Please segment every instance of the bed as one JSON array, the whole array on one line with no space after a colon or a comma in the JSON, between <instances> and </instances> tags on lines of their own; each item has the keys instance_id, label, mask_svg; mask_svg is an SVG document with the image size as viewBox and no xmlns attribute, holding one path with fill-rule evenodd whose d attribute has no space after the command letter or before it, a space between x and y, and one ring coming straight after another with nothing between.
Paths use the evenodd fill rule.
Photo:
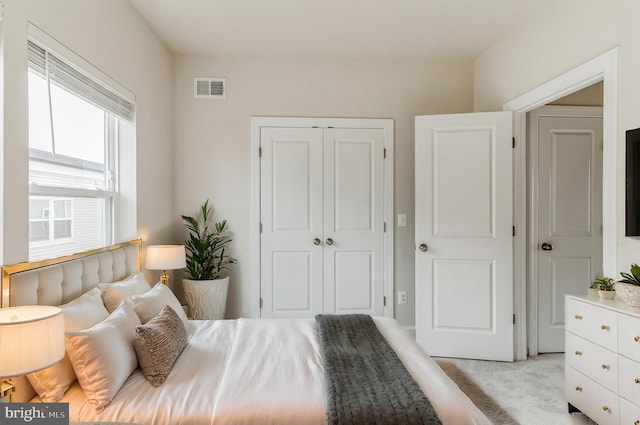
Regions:
<instances>
[{"instance_id":1,"label":"bed","mask_svg":"<svg viewBox=\"0 0 640 425\"><path fill-rule=\"evenodd\" d=\"M111 366L91 365L88 374L73 363L77 380L70 379L57 401L69 402L71 422L117 422L164 425L237 424L327 424L327 386L318 323L315 319L247 319L208 321L185 320L180 316L186 332L186 342L160 385L154 386L142 361L131 360L130 348L121 348ZM150 325L158 309L139 313L138 304L144 310L149 302L174 306L177 300L167 301L166 287L156 285L141 293L129 295L122 288L117 290L126 302L104 298L133 279L140 281L142 243L139 239L105 248L58 259L3 267L2 288L2 306L43 304L50 305L77 305L99 293L105 306L111 301L110 317L83 330L74 329L67 333L68 356L75 362L79 355L69 342L78 336L95 336L95 340L78 339L90 347L109 341L109 345L99 357L108 365L110 353L118 347L118 336L90 333L97 329L110 329L104 324L133 305L139 319L146 315ZM388 318L372 318L375 326L431 403L443 424L491 424L486 417L395 320ZM103 372L112 387L106 403L96 404L94 389L84 385L87 376L100 376ZM24 400L43 401L42 397L28 387L35 382L31 378L19 380L19 396ZM122 370L122 364L129 364L132 371ZM45 401L50 402L49 393L44 392Z\"/></svg>"}]
</instances>

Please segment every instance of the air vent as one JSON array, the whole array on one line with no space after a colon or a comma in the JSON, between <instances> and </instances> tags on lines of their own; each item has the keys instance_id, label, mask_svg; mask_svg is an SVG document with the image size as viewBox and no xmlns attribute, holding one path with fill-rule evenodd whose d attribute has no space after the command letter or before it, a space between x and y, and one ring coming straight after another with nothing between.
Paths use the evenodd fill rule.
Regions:
<instances>
[{"instance_id":1,"label":"air vent","mask_svg":"<svg viewBox=\"0 0 640 425\"><path fill-rule=\"evenodd\" d=\"M226 78L194 78L194 98L211 99L222 99L226 98Z\"/></svg>"}]
</instances>

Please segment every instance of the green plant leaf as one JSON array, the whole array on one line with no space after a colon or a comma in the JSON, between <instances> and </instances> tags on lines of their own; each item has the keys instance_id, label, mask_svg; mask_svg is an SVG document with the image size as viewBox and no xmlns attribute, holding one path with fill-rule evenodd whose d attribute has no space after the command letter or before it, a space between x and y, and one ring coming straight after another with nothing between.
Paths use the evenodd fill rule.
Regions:
<instances>
[{"instance_id":1,"label":"green plant leaf","mask_svg":"<svg viewBox=\"0 0 640 425\"><path fill-rule=\"evenodd\" d=\"M209 280L222 278L229 269L229 265L236 264L237 260L224 251L232 240L227 229L227 220L211 223L213 208L209 206L209 198L200 207L196 216L180 215L189 234L185 241L187 270L192 280Z\"/></svg>"}]
</instances>

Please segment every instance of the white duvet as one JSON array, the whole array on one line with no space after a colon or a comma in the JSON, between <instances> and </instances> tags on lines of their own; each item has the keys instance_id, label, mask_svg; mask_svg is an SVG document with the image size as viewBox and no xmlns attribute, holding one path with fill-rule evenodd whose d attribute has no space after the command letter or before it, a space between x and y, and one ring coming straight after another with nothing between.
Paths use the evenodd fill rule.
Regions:
<instances>
[{"instance_id":1,"label":"white duvet","mask_svg":"<svg viewBox=\"0 0 640 425\"><path fill-rule=\"evenodd\" d=\"M149 425L196 425L219 424L309 425L325 423L326 399L322 363L314 319L240 319L223 321L192 321L189 326L190 339L164 384L157 388L152 387L138 369L130 376L111 403L99 414L88 402L77 382L67 393L64 400L70 403L71 422L125 422ZM444 424L459 425L492 424L445 374L439 367L392 318L374 318L377 326L430 400Z\"/></svg>"}]
</instances>

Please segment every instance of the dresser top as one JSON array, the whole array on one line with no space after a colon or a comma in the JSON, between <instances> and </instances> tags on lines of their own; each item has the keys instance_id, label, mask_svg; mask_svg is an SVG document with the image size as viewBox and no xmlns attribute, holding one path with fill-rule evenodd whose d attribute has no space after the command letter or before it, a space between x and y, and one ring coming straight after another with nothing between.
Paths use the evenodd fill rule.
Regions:
<instances>
[{"instance_id":1,"label":"dresser top","mask_svg":"<svg viewBox=\"0 0 640 425\"><path fill-rule=\"evenodd\" d=\"M634 307L629 305L616 296L616 298L612 300L608 300L598 297L600 296L578 295L570 295L568 294L564 297L578 300L602 307L617 311L623 313L638 317L640 317L640 308Z\"/></svg>"}]
</instances>

